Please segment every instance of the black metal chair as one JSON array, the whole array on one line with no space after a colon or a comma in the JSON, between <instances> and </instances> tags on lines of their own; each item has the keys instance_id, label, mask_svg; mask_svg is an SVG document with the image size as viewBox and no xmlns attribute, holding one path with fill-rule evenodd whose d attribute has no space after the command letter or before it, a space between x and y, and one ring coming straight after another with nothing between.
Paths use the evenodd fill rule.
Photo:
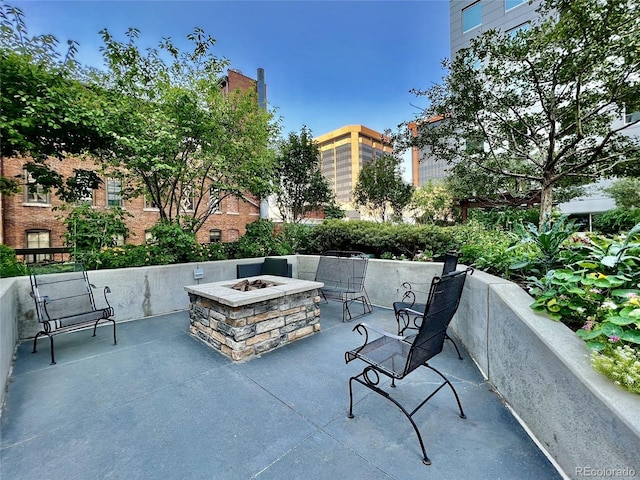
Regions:
<instances>
[{"instance_id":1,"label":"black metal chair","mask_svg":"<svg viewBox=\"0 0 640 480\"><path fill-rule=\"evenodd\" d=\"M393 303L393 307L396 320L398 327L397 329L398 335L404 335L407 330L417 330L425 308L425 303L416 303L418 295L426 295L427 292L416 289L416 283L404 282L401 287L405 289L401 300ZM458 255L452 252L445 253L445 255L442 273L444 275L457 270ZM457 353L459 359L463 360L460 351L456 343L449 335L445 333L445 339L451 341Z\"/></svg>"},{"instance_id":2,"label":"black metal chair","mask_svg":"<svg viewBox=\"0 0 640 480\"><path fill-rule=\"evenodd\" d=\"M349 380L350 407L348 417L353 419L353 381L357 382L388 399L398 406L413 426L419 441L423 456L423 463L430 466L431 462L427 456L421 434L412 417L421 408L445 385L449 386L454 395L462 418L466 418L457 392L446 376L427 362L442 351L446 334L446 330L458 307L467 274L474 271L469 268L462 271L456 271L433 279L422 319L416 335L405 337L378 330L364 323L357 324L353 329L365 337L365 343L358 348L345 353L346 364L358 358L367 364L363 371ZM380 386L380 374L391 379L391 387L395 387L395 381L403 379L420 366L426 367L440 376L443 382L434 390L414 409L410 412ZM375 331L383 336L373 340L369 339L369 330Z\"/></svg>"}]
</instances>

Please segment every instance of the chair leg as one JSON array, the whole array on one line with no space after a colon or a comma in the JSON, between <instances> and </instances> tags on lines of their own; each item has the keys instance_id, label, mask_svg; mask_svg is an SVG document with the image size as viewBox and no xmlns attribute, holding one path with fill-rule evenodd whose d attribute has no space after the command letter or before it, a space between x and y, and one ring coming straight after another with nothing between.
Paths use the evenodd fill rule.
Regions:
<instances>
[{"instance_id":1,"label":"chair leg","mask_svg":"<svg viewBox=\"0 0 640 480\"><path fill-rule=\"evenodd\" d=\"M49 337L50 341L51 359L51 365L55 365L56 364L54 354L54 343L53 336L43 331L39 331L34 338L34 341L32 353L37 353L37 342L38 338L42 335L43 336L45 335Z\"/></svg>"},{"instance_id":2,"label":"chair leg","mask_svg":"<svg viewBox=\"0 0 640 480\"><path fill-rule=\"evenodd\" d=\"M113 324L113 329L114 345L117 345L116 330L116 324L115 320L111 319L110 320Z\"/></svg>"},{"instance_id":3,"label":"chair leg","mask_svg":"<svg viewBox=\"0 0 640 480\"><path fill-rule=\"evenodd\" d=\"M350 405L348 418L354 418L352 410L353 401L352 390L352 383L354 380L378 394L394 403L402 412L410 422L417 436L423 456L422 461L426 466L431 465L431 462L426 453L421 434L417 426L412 417L422 404L412 412L410 413L396 400L392 397L388 393L377 386L380 381L379 373L374 369L370 367L366 367L359 375L350 378L349 382L350 396ZM369 375L371 373L375 374L373 378Z\"/></svg>"},{"instance_id":4,"label":"chair leg","mask_svg":"<svg viewBox=\"0 0 640 480\"><path fill-rule=\"evenodd\" d=\"M369 300L366 294L358 297L348 298L348 296L343 296L342 303L343 301L343 322L350 321L365 315L372 313L373 309ZM363 307L363 313L353 316L350 309L350 305L355 302L360 302Z\"/></svg>"},{"instance_id":5,"label":"chair leg","mask_svg":"<svg viewBox=\"0 0 640 480\"><path fill-rule=\"evenodd\" d=\"M453 345L457 353L459 360L463 360L463 357L462 357L457 345L455 341L445 332L445 339L448 339Z\"/></svg>"},{"instance_id":6,"label":"chair leg","mask_svg":"<svg viewBox=\"0 0 640 480\"><path fill-rule=\"evenodd\" d=\"M55 365L56 363L54 357L54 340L52 335L49 335L50 340L51 358L51 365Z\"/></svg>"},{"instance_id":7,"label":"chair leg","mask_svg":"<svg viewBox=\"0 0 640 480\"><path fill-rule=\"evenodd\" d=\"M429 396L423 403L423 404L427 401L445 385L448 385L453 393L457 403L460 412L459 417L465 419L466 419L466 415L464 414L460 400L456 390L449 380L439 371L435 368L427 364L423 364L428 368L436 373L443 379L445 383L444 383ZM422 406L422 404L418 407L419 408Z\"/></svg>"}]
</instances>

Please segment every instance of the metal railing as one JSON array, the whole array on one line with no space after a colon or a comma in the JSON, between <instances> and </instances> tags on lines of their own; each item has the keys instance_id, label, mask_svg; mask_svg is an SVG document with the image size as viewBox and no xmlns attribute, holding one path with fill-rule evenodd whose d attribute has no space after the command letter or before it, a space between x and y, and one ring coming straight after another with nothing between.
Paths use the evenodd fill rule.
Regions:
<instances>
[{"instance_id":1,"label":"metal railing","mask_svg":"<svg viewBox=\"0 0 640 480\"><path fill-rule=\"evenodd\" d=\"M71 257L72 248L68 247L50 247L46 248L19 248L15 249L16 256L18 261L22 261L26 264L60 262L69 261Z\"/></svg>"}]
</instances>

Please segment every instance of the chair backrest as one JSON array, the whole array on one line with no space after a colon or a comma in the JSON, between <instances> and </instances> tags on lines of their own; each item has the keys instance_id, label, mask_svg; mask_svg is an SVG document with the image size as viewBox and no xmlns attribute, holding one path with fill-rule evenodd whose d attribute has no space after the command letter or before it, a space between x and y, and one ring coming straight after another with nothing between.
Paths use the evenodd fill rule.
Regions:
<instances>
[{"instance_id":1,"label":"chair backrest","mask_svg":"<svg viewBox=\"0 0 640 480\"><path fill-rule=\"evenodd\" d=\"M288 263L286 258L280 258L266 257L262 266L262 275L273 275L287 277L288 275Z\"/></svg>"},{"instance_id":2,"label":"chair backrest","mask_svg":"<svg viewBox=\"0 0 640 480\"><path fill-rule=\"evenodd\" d=\"M457 269L458 259L458 255L452 252L445 253L442 275L445 275L454 271Z\"/></svg>"},{"instance_id":3,"label":"chair backrest","mask_svg":"<svg viewBox=\"0 0 640 480\"><path fill-rule=\"evenodd\" d=\"M369 258L364 252L356 251L345 251L331 250L323 253L324 256L344 257L348 257Z\"/></svg>"},{"instance_id":4,"label":"chair backrest","mask_svg":"<svg viewBox=\"0 0 640 480\"><path fill-rule=\"evenodd\" d=\"M334 286L339 285L344 288L346 288L351 292L359 292L363 290L368 262L368 256L334 256L325 254L321 256L318 265L315 278L316 281L325 283L325 286Z\"/></svg>"},{"instance_id":5,"label":"chair backrest","mask_svg":"<svg viewBox=\"0 0 640 480\"><path fill-rule=\"evenodd\" d=\"M38 320L42 322L64 318L72 312L76 313L94 311L96 307L90 283L86 272L79 266L80 270L66 273L44 274L37 269L30 269L31 294L35 301Z\"/></svg>"},{"instance_id":6,"label":"chair backrest","mask_svg":"<svg viewBox=\"0 0 640 480\"><path fill-rule=\"evenodd\" d=\"M447 328L453 317L459 305L462 292L468 271L474 271L469 268L464 270L452 272L441 277L434 277L431 286L421 324L417 334L413 340L408 356L404 374L406 375L442 351Z\"/></svg>"}]
</instances>

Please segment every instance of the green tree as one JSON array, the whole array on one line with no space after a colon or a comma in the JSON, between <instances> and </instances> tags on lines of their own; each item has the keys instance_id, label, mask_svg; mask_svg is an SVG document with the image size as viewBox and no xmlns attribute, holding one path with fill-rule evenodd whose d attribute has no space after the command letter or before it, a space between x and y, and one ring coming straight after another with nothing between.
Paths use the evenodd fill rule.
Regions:
<instances>
[{"instance_id":1,"label":"green tree","mask_svg":"<svg viewBox=\"0 0 640 480\"><path fill-rule=\"evenodd\" d=\"M555 188L585 183L608 173L620 165L637 161L639 153L637 142L625 134L639 119L628 123L620 122L626 105L638 105L640 96L636 78L640 67L640 10L629 8L628 3L620 0L597 2L586 0L544 0L540 12L541 21L514 35L489 31L472 40L470 47L459 51L453 61L443 63L448 71L443 83L416 94L426 96L430 103L423 113L423 119L442 118L436 125L426 120L418 120L418 135L414 138L405 133L405 144L426 147L435 158L454 164L462 172L475 172L478 178L500 179L503 184L497 186L523 192L535 189L541 191L541 220L551 212ZM475 182L475 188L481 188L484 182Z\"/></svg>"},{"instance_id":2,"label":"green tree","mask_svg":"<svg viewBox=\"0 0 640 480\"><path fill-rule=\"evenodd\" d=\"M129 237L130 233L126 224L126 218L133 215L120 208L114 208L104 211L97 210L88 205L78 205L71 209L63 221L67 230L64 234L65 245L74 248L74 254L77 260L93 265L102 248L116 246L119 239L125 240Z\"/></svg>"},{"instance_id":3,"label":"green tree","mask_svg":"<svg viewBox=\"0 0 640 480\"><path fill-rule=\"evenodd\" d=\"M327 181L320 170L320 154L318 146L313 140L311 131L304 125L298 134L291 132L286 140L282 140L279 145L279 151L276 159L277 163L277 188L275 196L276 203L284 220L288 222L298 222L304 218L306 213L318 210L332 203L334 196Z\"/></svg>"},{"instance_id":4,"label":"green tree","mask_svg":"<svg viewBox=\"0 0 640 480\"><path fill-rule=\"evenodd\" d=\"M66 200L72 201L86 194L99 186L100 180L96 174L89 170L78 170L75 177L67 181L53 170L48 161L50 157L60 159L70 155L82 155L103 149L110 143L110 135L106 128L105 120L108 110L108 104L102 92L79 81L84 74L74 58L77 51L77 43L69 40L64 57L58 51L58 41L52 34L29 37L23 13L20 9L3 4L0 8L0 155L3 161L17 161L16 156L23 156L33 158L25 166L36 182L47 190L57 187L59 196ZM16 193L19 189L16 180L0 177L0 192L7 194Z\"/></svg>"},{"instance_id":5,"label":"green tree","mask_svg":"<svg viewBox=\"0 0 640 480\"><path fill-rule=\"evenodd\" d=\"M402 178L399 166L401 161L398 157L388 154L384 154L365 164L360 172L357 183L353 192L353 197L356 204L366 208L383 221L391 220L391 217L401 218L403 209L410 202L414 189L413 185L405 183Z\"/></svg>"},{"instance_id":6,"label":"green tree","mask_svg":"<svg viewBox=\"0 0 640 480\"><path fill-rule=\"evenodd\" d=\"M613 198L617 207L629 208L640 207L640 178L624 178L615 182L610 186L602 189Z\"/></svg>"},{"instance_id":7,"label":"green tree","mask_svg":"<svg viewBox=\"0 0 640 480\"><path fill-rule=\"evenodd\" d=\"M157 48L142 50L137 46L138 30L128 29L126 42L117 41L106 29L101 32L104 43L103 52L108 71L94 78L110 93L114 113L111 119L111 128L118 141L103 159L106 165L119 171L125 182L128 196L146 195L159 210L161 222L179 222L186 231L195 233L228 195L242 197L248 192L257 198L264 198L271 192L275 167L274 153L270 147L279 132L279 126L271 112L259 107L254 91L222 93L218 80L227 62L216 57L209 51L216 41L197 28L187 38L193 43L193 50L181 52L169 39L163 39Z\"/></svg>"},{"instance_id":8,"label":"green tree","mask_svg":"<svg viewBox=\"0 0 640 480\"><path fill-rule=\"evenodd\" d=\"M449 222L453 215L454 200L449 190L444 182L434 182L430 180L424 185L414 191L409 206L412 211L412 215L417 223L424 224L445 223Z\"/></svg>"}]
</instances>

